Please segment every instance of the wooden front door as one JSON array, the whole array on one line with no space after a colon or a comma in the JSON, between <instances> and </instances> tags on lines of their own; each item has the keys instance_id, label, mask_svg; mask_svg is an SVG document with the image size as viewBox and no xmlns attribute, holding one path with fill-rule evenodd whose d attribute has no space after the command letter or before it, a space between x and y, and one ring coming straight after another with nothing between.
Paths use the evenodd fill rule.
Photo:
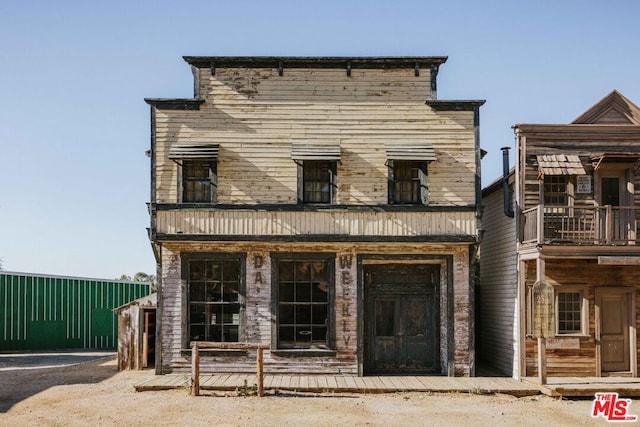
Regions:
<instances>
[{"instance_id":1,"label":"wooden front door","mask_svg":"<svg viewBox=\"0 0 640 427\"><path fill-rule=\"evenodd\" d=\"M597 301L600 317L599 321L600 339L600 360L602 373L619 372L626 372L630 371L630 336L629 332L630 326L630 293L624 292L618 292L602 290L598 292Z\"/></svg>"},{"instance_id":2,"label":"wooden front door","mask_svg":"<svg viewBox=\"0 0 640 427\"><path fill-rule=\"evenodd\" d=\"M410 265L397 264L369 266L365 268L365 351L364 358L366 374L400 374L439 373L439 347L438 343L439 321L438 299L439 266L429 265Z\"/></svg>"}]
</instances>

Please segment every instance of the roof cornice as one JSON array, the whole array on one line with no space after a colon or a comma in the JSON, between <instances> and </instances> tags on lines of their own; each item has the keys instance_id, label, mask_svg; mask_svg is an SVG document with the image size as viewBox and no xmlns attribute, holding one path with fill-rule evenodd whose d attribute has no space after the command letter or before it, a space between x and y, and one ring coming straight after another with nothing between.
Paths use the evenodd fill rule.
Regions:
<instances>
[{"instance_id":1,"label":"roof cornice","mask_svg":"<svg viewBox=\"0 0 640 427\"><path fill-rule=\"evenodd\" d=\"M201 99L191 98L145 98L144 101L148 104L160 110L199 110L201 105L205 103L205 100Z\"/></svg>"},{"instance_id":2,"label":"roof cornice","mask_svg":"<svg viewBox=\"0 0 640 427\"><path fill-rule=\"evenodd\" d=\"M212 66L223 68L277 68L281 67L288 68L344 68L348 65L354 69L373 69L426 68L437 67L449 58L445 56L373 57L334 57L325 56L321 57L297 56L184 56L183 59L192 66L200 68L208 68Z\"/></svg>"}]
</instances>

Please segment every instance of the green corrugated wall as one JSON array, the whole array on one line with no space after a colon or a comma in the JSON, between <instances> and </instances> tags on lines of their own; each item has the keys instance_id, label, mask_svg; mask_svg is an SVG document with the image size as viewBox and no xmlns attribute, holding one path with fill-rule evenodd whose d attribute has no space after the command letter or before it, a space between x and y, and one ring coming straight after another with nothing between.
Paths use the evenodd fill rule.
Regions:
<instances>
[{"instance_id":1,"label":"green corrugated wall","mask_svg":"<svg viewBox=\"0 0 640 427\"><path fill-rule=\"evenodd\" d=\"M113 309L150 293L150 285L145 283L128 282L41 275L0 271L0 351L14 350L69 349L114 349L117 345L117 317Z\"/></svg>"}]
</instances>

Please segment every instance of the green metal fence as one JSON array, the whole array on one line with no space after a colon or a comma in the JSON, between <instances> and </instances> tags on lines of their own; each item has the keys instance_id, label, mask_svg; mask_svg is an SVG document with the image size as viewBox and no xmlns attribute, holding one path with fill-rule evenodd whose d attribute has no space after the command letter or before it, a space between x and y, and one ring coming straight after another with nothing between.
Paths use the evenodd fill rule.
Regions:
<instances>
[{"instance_id":1,"label":"green metal fence","mask_svg":"<svg viewBox=\"0 0 640 427\"><path fill-rule=\"evenodd\" d=\"M117 318L113 309L150 293L150 285L145 283L116 281L55 276L0 271L0 350L30 350L71 348L76 349L112 349L117 347Z\"/></svg>"}]
</instances>

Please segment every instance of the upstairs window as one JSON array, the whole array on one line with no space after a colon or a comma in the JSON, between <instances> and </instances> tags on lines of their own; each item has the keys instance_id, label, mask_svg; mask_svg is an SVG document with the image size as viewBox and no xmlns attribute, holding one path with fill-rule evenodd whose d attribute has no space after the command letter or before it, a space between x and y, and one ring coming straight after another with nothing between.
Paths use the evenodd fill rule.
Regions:
<instances>
[{"instance_id":1,"label":"upstairs window","mask_svg":"<svg viewBox=\"0 0 640 427\"><path fill-rule=\"evenodd\" d=\"M217 170L217 162L219 150L219 144L208 142L201 142L197 143L187 142L180 142L172 145L169 149L169 159L173 160L178 166L178 202L191 203L216 203Z\"/></svg>"},{"instance_id":2,"label":"upstairs window","mask_svg":"<svg viewBox=\"0 0 640 427\"><path fill-rule=\"evenodd\" d=\"M389 170L389 203L396 204L426 204L428 199L427 176L427 162L411 160L407 161L403 160L388 160Z\"/></svg>"},{"instance_id":3,"label":"upstairs window","mask_svg":"<svg viewBox=\"0 0 640 427\"><path fill-rule=\"evenodd\" d=\"M182 202L212 203L216 201L216 186L217 164L215 160L183 160L182 165Z\"/></svg>"},{"instance_id":4,"label":"upstairs window","mask_svg":"<svg viewBox=\"0 0 640 427\"><path fill-rule=\"evenodd\" d=\"M552 205L567 206L568 196L567 197L568 183L568 176L564 175L544 175L544 205Z\"/></svg>"},{"instance_id":5,"label":"upstairs window","mask_svg":"<svg viewBox=\"0 0 640 427\"><path fill-rule=\"evenodd\" d=\"M300 192L301 193L299 198L302 203L325 203L327 204L335 202L336 171L336 162L327 160L305 160L300 162L301 187Z\"/></svg>"}]
</instances>

